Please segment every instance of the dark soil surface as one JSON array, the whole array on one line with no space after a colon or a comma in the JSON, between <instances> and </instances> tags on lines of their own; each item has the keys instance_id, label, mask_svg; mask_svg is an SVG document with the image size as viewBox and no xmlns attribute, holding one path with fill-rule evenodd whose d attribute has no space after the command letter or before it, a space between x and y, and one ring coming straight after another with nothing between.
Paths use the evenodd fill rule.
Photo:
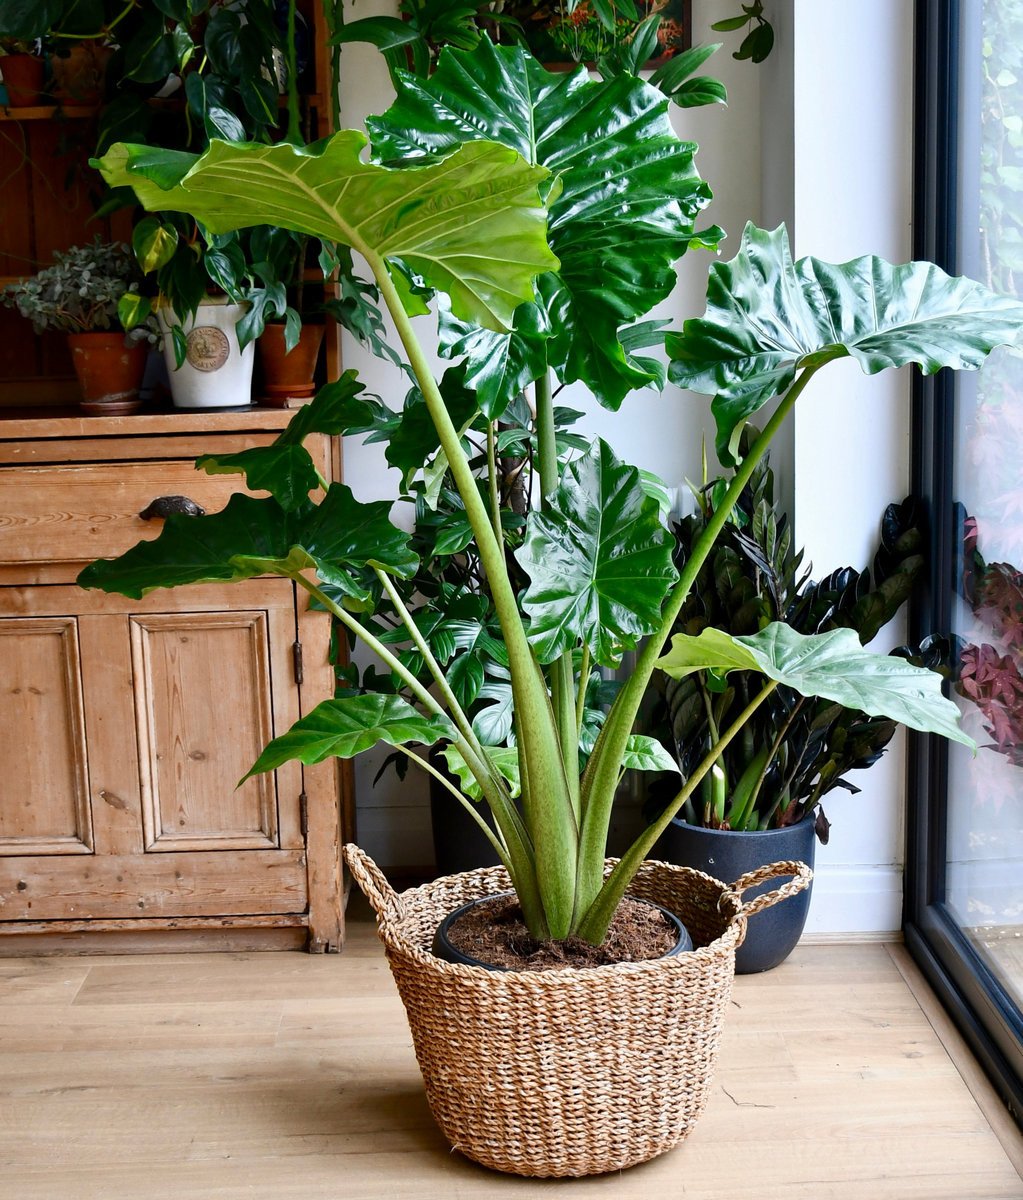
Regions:
<instances>
[{"instance_id":1,"label":"dark soil surface","mask_svg":"<svg viewBox=\"0 0 1023 1200\"><path fill-rule=\"evenodd\" d=\"M658 909L642 901L626 898L619 907L603 944L597 948L576 937L561 941L537 941L527 930L516 897L504 896L488 900L469 910L448 928L448 938L457 949L491 965L516 970L538 971L582 968L659 958L676 945L678 932Z\"/></svg>"}]
</instances>

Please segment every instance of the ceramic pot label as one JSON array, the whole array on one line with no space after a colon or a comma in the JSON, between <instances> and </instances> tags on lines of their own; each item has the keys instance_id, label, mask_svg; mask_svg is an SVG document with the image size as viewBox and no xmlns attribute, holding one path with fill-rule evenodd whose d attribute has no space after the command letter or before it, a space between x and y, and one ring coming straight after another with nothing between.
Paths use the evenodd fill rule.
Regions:
<instances>
[{"instance_id":1,"label":"ceramic pot label","mask_svg":"<svg viewBox=\"0 0 1023 1200\"><path fill-rule=\"evenodd\" d=\"M201 326L192 329L187 336L187 362L195 369L202 372L213 372L219 369L227 362L230 352L229 342L226 334L219 328L212 326Z\"/></svg>"}]
</instances>

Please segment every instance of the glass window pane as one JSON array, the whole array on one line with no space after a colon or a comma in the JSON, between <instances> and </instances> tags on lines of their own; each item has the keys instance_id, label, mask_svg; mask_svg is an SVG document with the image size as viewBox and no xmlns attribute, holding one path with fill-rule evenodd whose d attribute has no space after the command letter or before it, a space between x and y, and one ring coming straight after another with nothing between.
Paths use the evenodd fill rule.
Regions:
<instances>
[{"instance_id":1,"label":"glass window pane","mask_svg":"<svg viewBox=\"0 0 1023 1200\"><path fill-rule=\"evenodd\" d=\"M958 551L953 618L958 675L956 686L966 726L981 747L975 759L959 745L950 750L945 904L1016 1003L1023 1004L1023 355L1002 351L976 376L960 376L957 387L954 464ZM999 292L1023 296L1023 0L983 0L963 6L959 240L961 269Z\"/></svg>"}]
</instances>

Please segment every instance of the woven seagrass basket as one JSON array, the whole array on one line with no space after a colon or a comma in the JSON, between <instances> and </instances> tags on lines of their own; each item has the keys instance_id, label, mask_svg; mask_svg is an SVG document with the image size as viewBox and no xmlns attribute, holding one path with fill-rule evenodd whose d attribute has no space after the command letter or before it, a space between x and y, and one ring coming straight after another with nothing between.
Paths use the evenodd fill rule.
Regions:
<instances>
[{"instance_id":1,"label":"woven seagrass basket","mask_svg":"<svg viewBox=\"0 0 1023 1200\"><path fill-rule=\"evenodd\" d=\"M344 858L376 912L379 932L407 1015L432 1114L454 1148L490 1168L528 1176L580 1176L622 1169L666 1152L686 1136L704 1109L733 980L735 950L746 934L746 918L807 887L812 873L803 863L780 862L745 875L730 887L695 870L652 861L642 864L629 894L654 901L680 916L698 948L675 957L586 969L539 972L498 971L444 962L429 952L436 927L454 908L473 899L510 889L508 874L500 867L463 872L397 895L374 862L355 845L347 845ZM778 876L793 876L789 882L743 905L741 892Z\"/></svg>"}]
</instances>

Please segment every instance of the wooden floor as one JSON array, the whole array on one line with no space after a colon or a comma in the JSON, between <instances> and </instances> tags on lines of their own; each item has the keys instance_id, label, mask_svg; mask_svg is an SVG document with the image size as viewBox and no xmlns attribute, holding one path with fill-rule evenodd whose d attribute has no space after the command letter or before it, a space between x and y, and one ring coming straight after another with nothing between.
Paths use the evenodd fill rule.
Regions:
<instances>
[{"instance_id":1,"label":"wooden floor","mask_svg":"<svg viewBox=\"0 0 1023 1200\"><path fill-rule=\"evenodd\" d=\"M966 1058L958 1070L934 1028L957 1055L956 1038L926 995L901 946L871 944L804 947L774 973L738 978L711 1101L694 1134L675 1152L619 1175L579 1181L530 1181L490 1173L449 1151L429 1117L401 1008L369 922L356 921L344 955L206 954L0 960L0 1197L4 1200L318 1200L399 1200L480 1200L548 1195L561 1187L579 1195L707 1200L988 1200L1023 1197L1021 1141Z\"/></svg>"}]
</instances>

